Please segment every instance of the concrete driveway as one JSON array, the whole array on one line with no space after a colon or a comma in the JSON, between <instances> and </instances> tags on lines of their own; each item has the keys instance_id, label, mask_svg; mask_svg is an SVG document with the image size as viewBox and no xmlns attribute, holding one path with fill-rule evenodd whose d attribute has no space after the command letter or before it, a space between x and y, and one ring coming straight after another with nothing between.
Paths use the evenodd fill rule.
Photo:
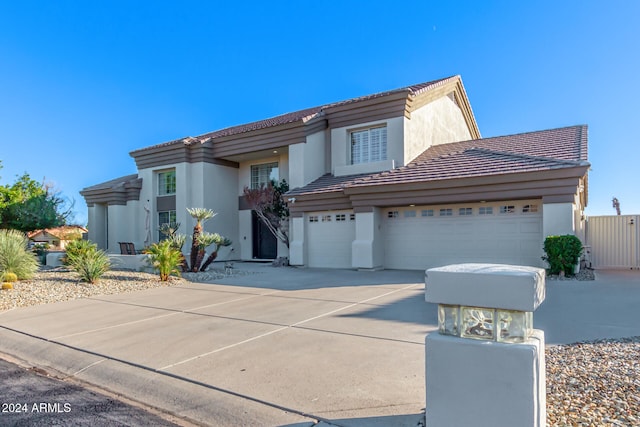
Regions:
<instances>
[{"instance_id":1,"label":"concrete driveway","mask_svg":"<svg viewBox=\"0 0 640 427\"><path fill-rule=\"evenodd\" d=\"M362 272L339 270L278 268L257 264L236 264L239 269L252 270L253 274L219 280L214 284L192 284L0 312L0 351L39 366L50 367L76 378L206 425L265 425L416 426L422 421L424 405L424 336L437 328L436 306L424 302L424 273L419 271ZM547 300L534 315L536 327L545 329L550 345L594 338L640 335L640 274L599 273L595 282L548 282Z\"/></svg>"}]
</instances>

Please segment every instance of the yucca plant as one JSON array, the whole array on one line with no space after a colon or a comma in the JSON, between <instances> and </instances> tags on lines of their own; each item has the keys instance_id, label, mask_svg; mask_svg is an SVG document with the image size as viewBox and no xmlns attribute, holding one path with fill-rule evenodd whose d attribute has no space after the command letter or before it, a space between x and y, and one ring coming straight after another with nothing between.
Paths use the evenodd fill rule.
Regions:
<instances>
[{"instance_id":1,"label":"yucca plant","mask_svg":"<svg viewBox=\"0 0 640 427\"><path fill-rule=\"evenodd\" d=\"M98 249L96 244L86 240L74 241L67 249L65 262L77 273L84 282L90 283L94 284L110 269L111 265L107 254L103 251Z\"/></svg>"},{"instance_id":2,"label":"yucca plant","mask_svg":"<svg viewBox=\"0 0 640 427\"><path fill-rule=\"evenodd\" d=\"M192 272L198 272L200 265L197 261L200 249L199 237L203 230L202 225L205 221L214 217L217 213L210 209L202 208L187 208L188 213L196 220L196 224L194 227L192 237L192 243L190 255L190 267Z\"/></svg>"},{"instance_id":3,"label":"yucca plant","mask_svg":"<svg viewBox=\"0 0 640 427\"><path fill-rule=\"evenodd\" d=\"M144 253L148 255L151 266L159 271L161 281L167 281L170 275L180 276L180 271L178 267L182 264L183 256L179 249L175 248L170 240L165 240L158 243L154 243L145 249Z\"/></svg>"},{"instance_id":4,"label":"yucca plant","mask_svg":"<svg viewBox=\"0 0 640 427\"><path fill-rule=\"evenodd\" d=\"M27 246L28 240L24 234L16 230L3 230L0 230L0 274L4 276L7 273L12 273L16 275L18 280L28 279L32 277L39 268L39 263L35 254L27 250Z\"/></svg>"}]
</instances>

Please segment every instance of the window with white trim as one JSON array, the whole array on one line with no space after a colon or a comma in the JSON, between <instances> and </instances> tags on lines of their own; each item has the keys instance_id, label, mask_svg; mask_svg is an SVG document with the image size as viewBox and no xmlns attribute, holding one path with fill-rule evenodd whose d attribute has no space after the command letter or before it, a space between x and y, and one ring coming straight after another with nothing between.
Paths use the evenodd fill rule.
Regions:
<instances>
[{"instance_id":1,"label":"window with white trim","mask_svg":"<svg viewBox=\"0 0 640 427\"><path fill-rule=\"evenodd\" d=\"M158 226L160 227L167 224L174 227L177 222L176 210L170 210L168 211L162 211L158 212ZM158 240L161 241L169 237L159 231Z\"/></svg>"},{"instance_id":2,"label":"window with white trim","mask_svg":"<svg viewBox=\"0 0 640 427\"><path fill-rule=\"evenodd\" d=\"M309 216L309 222L318 222L319 220L318 216Z\"/></svg>"},{"instance_id":3,"label":"window with white trim","mask_svg":"<svg viewBox=\"0 0 640 427\"><path fill-rule=\"evenodd\" d=\"M416 211L410 210L406 210L408 211L404 211L404 217L407 218L411 218L416 217Z\"/></svg>"},{"instance_id":4,"label":"window with white trim","mask_svg":"<svg viewBox=\"0 0 640 427\"><path fill-rule=\"evenodd\" d=\"M473 208L459 208L458 216L464 216L473 215Z\"/></svg>"},{"instance_id":5,"label":"window with white trim","mask_svg":"<svg viewBox=\"0 0 640 427\"><path fill-rule=\"evenodd\" d=\"M176 193L176 174L175 170L158 172L158 195L161 196L172 195Z\"/></svg>"},{"instance_id":6,"label":"window with white trim","mask_svg":"<svg viewBox=\"0 0 640 427\"><path fill-rule=\"evenodd\" d=\"M351 213L349 219L350 221L354 221L356 217L354 213Z\"/></svg>"},{"instance_id":7,"label":"window with white trim","mask_svg":"<svg viewBox=\"0 0 640 427\"><path fill-rule=\"evenodd\" d=\"M251 189L257 189L264 185L265 186L272 182L279 182L279 170L277 161L276 162L268 163L256 165L251 166Z\"/></svg>"},{"instance_id":8,"label":"window with white trim","mask_svg":"<svg viewBox=\"0 0 640 427\"><path fill-rule=\"evenodd\" d=\"M385 125L382 127L376 127L368 129L354 131L350 132L351 160L351 164L355 164L368 163L382 161L387 159L387 129Z\"/></svg>"},{"instance_id":9,"label":"window with white trim","mask_svg":"<svg viewBox=\"0 0 640 427\"><path fill-rule=\"evenodd\" d=\"M538 205L536 204L529 204L523 206L522 211L524 213L534 213L538 212Z\"/></svg>"},{"instance_id":10,"label":"window with white trim","mask_svg":"<svg viewBox=\"0 0 640 427\"><path fill-rule=\"evenodd\" d=\"M399 211L388 211L387 214L387 218L397 218L399 213L397 212Z\"/></svg>"},{"instance_id":11,"label":"window with white trim","mask_svg":"<svg viewBox=\"0 0 640 427\"><path fill-rule=\"evenodd\" d=\"M322 218L322 222L331 222L332 218L332 215L323 215Z\"/></svg>"},{"instance_id":12,"label":"window with white trim","mask_svg":"<svg viewBox=\"0 0 640 427\"><path fill-rule=\"evenodd\" d=\"M424 217L433 217L434 215L434 210L432 209L421 210L421 216Z\"/></svg>"},{"instance_id":13,"label":"window with white trim","mask_svg":"<svg viewBox=\"0 0 640 427\"><path fill-rule=\"evenodd\" d=\"M337 222L346 221L346 215L344 214L336 214L336 220Z\"/></svg>"},{"instance_id":14,"label":"window with white trim","mask_svg":"<svg viewBox=\"0 0 640 427\"><path fill-rule=\"evenodd\" d=\"M439 216L452 216L453 214L453 210L450 208L443 208L439 210Z\"/></svg>"},{"instance_id":15,"label":"window with white trim","mask_svg":"<svg viewBox=\"0 0 640 427\"><path fill-rule=\"evenodd\" d=\"M513 205L504 205L500 206L500 213L503 214L508 214L515 213L515 206Z\"/></svg>"}]
</instances>

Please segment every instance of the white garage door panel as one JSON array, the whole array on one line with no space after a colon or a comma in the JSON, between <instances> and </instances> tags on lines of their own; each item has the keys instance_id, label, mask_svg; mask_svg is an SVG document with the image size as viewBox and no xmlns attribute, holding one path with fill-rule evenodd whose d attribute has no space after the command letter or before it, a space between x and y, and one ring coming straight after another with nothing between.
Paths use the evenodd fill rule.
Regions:
<instances>
[{"instance_id":1,"label":"white garage door panel","mask_svg":"<svg viewBox=\"0 0 640 427\"><path fill-rule=\"evenodd\" d=\"M385 253L385 267L401 269L422 269L456 263L471 262L484 262L542 266L542 202L537 200L473 204L384 209ZM438 216L441 208L452 209L453 216ZM459 215L459 208L472 208L472 215ZM480 206L484 209L493 208L491 214L479 215ZM503 206L513 206L512 212L500 213ZM406 210L416 210L416 217L405 216ZM433 216L420 216L424 210L433 210ZM397 211L396 217L389 217L388 211Z\"/></svg>"},{"instance_id":2,"label":"white garage door panel","mask_svg":"<svg viewBox=\"0 0 640 427\"><path fill-rule=\"evenodd\" d=\"M329 213L325 212L312 213L305 218L307 230L308 248L308 265L311 267L326 268L351 268L352 243L355 238L355 221L350 218L351 211L341 211ZM345 220L337 221L339 216ZM318 220L312 222L312 218Z\"/></svg>"}]
</instances>

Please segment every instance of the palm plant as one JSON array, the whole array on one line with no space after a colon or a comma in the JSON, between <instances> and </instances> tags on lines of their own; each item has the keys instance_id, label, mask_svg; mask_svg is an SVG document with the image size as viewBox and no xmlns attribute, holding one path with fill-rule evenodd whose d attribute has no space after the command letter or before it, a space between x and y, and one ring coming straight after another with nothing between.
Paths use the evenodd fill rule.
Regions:
<instances>
[{"instance_id":1,"label":"palm plant","mask_svg":"<svg viewBox=\"0 0 640 427\"><path fill-rule=\"evenodd\" d=\"M8 273L14 273L19 280L32 278L38 268L39 264L35 254L27 250L27 239L24 234L16 230L0 230L0 277Z\"/></svg>"},{"instance_id":2,"label":"palm plant","mask_svg":"<svg viewBox=\"0 0 640 427\"><path fill-rule=\"evenodd\" d=\"M215 244L215 250L211 252L204 263L200 269L200 271L205 271L212 262L217 258L219 249L222 247L230 246L232 242L231 240L218 234L219 233L212 234L212 240L213 240L212 244Z\"/></svg>"},{"instance_id":3,"label":"palm plant","mask_svg":"<svg viewBox=\"0 0 640 427\"><path fill-rule=\"evenodd\" d=\"M190 255L190 264L192 272L198 272L200 264L197 261L201 243L199 241L199 237L203 229L202 224L207 220L217 215L213 210L204 208L187 208L188 213L196 220L196 224L194 227L192 237L192 243Z\"/></svg>"},{"instance_id":4,"label":"palm plant","mask_svg":"<svg viewBox=\"0 0 640 427\"><path fill-rule=\"evenodd\" d=\"M144 250L144 253L149 254L149 261L153 267L159 270L160 277L161 281L167 281L170 275L180 275L180 271L178 267L182 264L183 258L181 251L174 247L174 246L170 240L165 240L158 243L154 243Z\"/></svg>"}]
</instances>

